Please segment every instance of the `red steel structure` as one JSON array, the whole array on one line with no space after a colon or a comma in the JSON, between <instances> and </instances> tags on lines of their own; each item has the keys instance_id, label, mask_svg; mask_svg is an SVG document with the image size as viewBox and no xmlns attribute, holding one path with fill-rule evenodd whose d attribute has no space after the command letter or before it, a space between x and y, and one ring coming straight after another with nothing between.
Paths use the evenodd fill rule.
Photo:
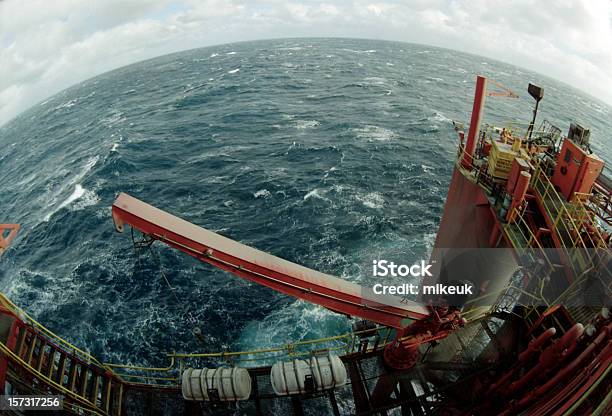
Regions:
<instances>
[{"instance_id":1,"label":"red steel structure","mask_svg":"<svg viewBox=\"0 0 612 416\"><path fill-rule=\"evenodd\" d=\"M397 339L386 348L385 357L387 364L395 368L403 369L413 367L418 357L418 348L421 344L443 338L453 329L464 324L457 310L423 305L406 299L388 295L377 295L370 289L302 266L242 244L188 222L143 202L122 192L112 206L113 219L117 230L121 232L127 224L153 239L169 245L213 266L280 292L324 307L338 313L367 320L397 330Z\"/></svg>"},{"instance_id":2,"label":"red steel structure","mask_svg":"<svg viewBox=\"0 0 612 416\"><path fill-rule=\"evenodd\" d=\"M11 243L14 238L17 234L20 228L19 224L0 224L0 254L1 256Z\"/></svg>"},{"instance_id":3,"label":"red steel structure","mask_svg":"<svg viewBox=\"0 0 612 416\"><path fill-rule=\"evenodd\" d=\"M456 263L445 263L444 255L455 249L485 249L484 253L470 261L488 289L458 306L422 299L417 302L374 294L372 290L290 262L208 231L123 193L113 202L112 213L116 229L122 232L127 224L147 235L147 242L160 241L211 265L290 296L381 325L355 332L342 359L348 371L354 415L384 414L396 408L410 415L612 415L612 323L610 318L612 258L608 225L612 222L612 181L602 174L603 162L589 150L587 130L573 124L567 137L560 138L560 130L546 125L534 131L538 103L543 97L543 89L530 84L528 91L537 101L533 119L524 135L510 125L498 130L482 123L485 96L517 96L511 92L487 92L488 82L505 89L479 75L468 137L458 126L459 150L433 253L440 275L456 275ZM49 331L0 293L0 391L5 394L63 394L65 411L73 414L120 415L163 414L162 402L170 403L176 414L195 415L215 413L221 409L221 403L204 404L182 400L178 376L190 360L219 358L223 365L246 353L168 354L172 361L168 367L144 367L104 363ZM255 386L249 401L253 415L277 413L276 404L282 399L294 415L303 415L302 406L310 400L326 398L334 416L341 413L333 390L281 399L268 393L270 366L248 368ZM0 225L0 255L6 250L20 227L14 223ZM380 340L383 329L396 334L389 342ZM295 357L297 344L285 347L288 355ZM519 281L512 275L520 266Z\"/></svg>"},{"instance_id":4,"label":"red steel structure","mask_svg":"<svg viewBox=\"0 0 612 416\"><path fill-rule=\"evenodd\" d=\"M117 230L122 232L126 224L131 226L148 236L184 252L202 261L246 279L286 294L327 308L336 312L365 319L387 326L400 329L406 327L410 322L428 317L430 313L426 307L417 303L390 296L376 296L371 289L354 284L342 279L313 270L247 246L190 223L141 201L127 194L121 193L112 206L113 218Z\"/></svg>"}]
</instances>

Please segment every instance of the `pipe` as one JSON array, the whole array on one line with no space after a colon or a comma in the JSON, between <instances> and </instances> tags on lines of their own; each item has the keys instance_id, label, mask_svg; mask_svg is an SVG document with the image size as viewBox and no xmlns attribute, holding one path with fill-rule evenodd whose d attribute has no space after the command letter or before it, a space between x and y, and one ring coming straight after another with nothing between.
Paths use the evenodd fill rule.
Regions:
<instances>
[{"instance_id":1,"label":"pipe","mask_svg":"<svg viewBox=\"0 0 612 416\"><path fill-rule=\"evenodd\" d=\"M536 379L543 376L553 369L561 365L564 360L574 350L578 339L584 331L582 324L575 324L572 328L565 333L562 337L543 351L540 355L538 364L534 367L522 377L511 384L504 393L506 397L511 396L523 389Z\"/></svg>"},{"instance_id":2,"label":"pipe","mask_svg":"<svg viewBox=\"0 0 612 416\"><path fill-rule=\"evenodd\" d=\"M464 150L461 163L464 168L471 169L472 161L476 146L476 141L480 128L486 95L487 79L479 74L477 78L473 106L469 130L466 144Z\"/></svg>"},{"instance_id":3,"label":"pipe","mask_svg":"<svg viewBox=\"0 0 612 416\"><path fill-rule=\"evenodd\" d=\"M528 346L518 357L517 363L512 369L499 379L499 381L491 385L486 394L490 395L503 386L505 386L520 368L520 366L536 352L540 350L556 333L556 328L552 327L543 332L539 337L531 341Z\"/></svg>"},{"instance_id":4,"label":"pipe","mask_svg":"<svg viewBox=\"0 0 612 416\"><path fill-rule=\"evenodd\" d=\"M552 327L542 333L539 337L534 340L530 342L526 350L525 350L519 355L518 360L519 363L523 363L529 358L537 351L551 338L556 334L556 328Z\"/></svg>"},{"instance_id":5,"label":"pipe","mask_svg":"<svg viewBox=\"0 0 612 416\"><path fill-rule=\"evenodd\" d=\"M611 324L604 328L597 338L573 361L567 365L545 384L541 386L519 401L519 406L525 406L538 397L544 394L554 386L559 384L564 379L571 374L588 359L598 346L602 345L609 335L612 328L612 324Z\"/></svg>"},{"instance_id":6,"label":"pipe","mask_svg":"<svg viewBox=\"0 0 612 416\"><path fill-rule=\"evenodd\" d=\"M525 199L525 198L531 177L530 172L522 171L519 176L516 184L514 189L513 196L512 204L506 216L506 220L510 223L513 223L516 218L517 214L517 208L519 208Z\"/></svg>"}]
</instances>

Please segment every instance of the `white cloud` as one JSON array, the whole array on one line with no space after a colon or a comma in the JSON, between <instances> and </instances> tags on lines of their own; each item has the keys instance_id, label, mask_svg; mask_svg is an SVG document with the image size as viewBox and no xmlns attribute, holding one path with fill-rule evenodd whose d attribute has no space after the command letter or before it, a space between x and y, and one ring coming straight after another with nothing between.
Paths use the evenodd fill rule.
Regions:
<instances>
[{"instance_id":1,"label":"white cloud","mask_svg":"<svg viewBox=\"0 0 612 416\"><path fill-rule=\"evenodd\" d=\"M100 2L84 2L80 0L7 0L0 3L0 124L45 98L75 83L117 67L173 51L242 40L279 37L324 36L370 37L431 44L483 55L532 69L562 80L612 104L612 2L608 0L564 0L554 1L522 0L425 0L399 1L344 0L335 2L311 0L164 0L153 2L149 0L107 0Z\"/></svg>"}]
</instances>

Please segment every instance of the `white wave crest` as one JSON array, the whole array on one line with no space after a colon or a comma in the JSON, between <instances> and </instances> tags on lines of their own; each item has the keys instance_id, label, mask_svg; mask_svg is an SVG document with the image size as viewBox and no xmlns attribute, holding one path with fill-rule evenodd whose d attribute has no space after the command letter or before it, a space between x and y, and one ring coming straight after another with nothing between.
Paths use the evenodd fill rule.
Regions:
<instances>
[{"instance_id":1,"label":"white wave crest","mask_svg":"<svg viewBox=\"0 0 612 416\"><path fill-rule=\"evenodd\" d=\"M100 201L100 199L97 194L93 191L83 188L80 184L76 184L74 190L71 195L62 202L56 209L49 213L44 217L44 221L48 222L53 215L62 209L68 207L72 205L72 210L80 210L88 206L94 205Z\"/></svg>"},{"instance_id":2,"label":"white wave crest","mask_svg":"<svg viewBox=\"0 0 612 416\"><path fill-rule=\"evenodd\" d=\"M95 165L99 159L98 155L87 160L81 171L70 180L70 181L63 185L59 193L51 199L46 208L50 208L43 218L43 222L48 222L51 217L60 210L64 208L85 195L87 191L79 184ZM77 206L77 209L81 209L86 206L95 204L99 200L95 192L91 191L94 194L87 194L87 202L83 205ZM74 189L71 195L54 208L53 207L58 201L58 197L74 187Z\"/></svg>"},{"instance_id":3,"label":"white wave crest","mask_svg":"<svg viewBox=\"0 0 612 416\"><path fill-rule=\"evenodd\" d=\"M367 77L363 79L365 81L367 85L384 85L387 81L387 79L383 77Z\"/></svg>"},{"instance_id":4,"label":"white wave crest","mask_svg":"<svg viewBox=\"0 0 612 416\"><path fill-rule=\"evenodd\" d=\"M78 198L73 200L72 209L75 210L81 210L86 207L94 205L100 202L100 197L92 190L85 189L78 185L77 186L81 188L80 195ZM76 192L76 186L74 191Z\"/></svg>"},{"instance_id":5,"label":"white wave crest","mask_svg":"<svg viewBox=\"0 0 612 416\"><path fill-rule=\"evenodd\" d=\"M308 200L312 198L323 200L328 202L332 202L322 194L325 194L325 191L321 191L320 189L316 188L307 193L304 197L304 201Z\"/></svg>"},{"instance_id":6,"label":"white wave crest","mask_svg":"<svg viewBox=\"0 0 612 416\"><path fill-rule=\"evenodd\" d=\"M436 121L445 123L449 122L448 123L452 122L452 120L448 118L443 114L439 112L436 111L432 117L429 119Z\"/></svg>"},{"instance_id":7,"label":"white wave crest","mask_svg":"<svg viewBox=\"0 0 612 416\"><path fill-rule=\"evenodd\" d=\"M343 51L360 54L367 54L376 53L376 50L356 50L345 48L344 47Z\"/></svg>"},{"instance_id":8,"label":"white wave crest","mask_svg":"<svg viewBox=\"0 0 612 416\"><path fill-rule=\"evenodd\" d=\"M284 344L289 339L295 341L320 338L328 335L327 328L332 327L339 333L348 329L348 322L345 318L326 309L303 301L297 301L272 312L260 321L252 321L247 324L240 335L239 342L241 349L252 349L272 347ZM314 321L318 325L313 325Z\"/></svg>"},{"instance_id":9,"label":"white wave crest","mask_svg":"<svg viewBox=\"0 0 612 416\"><path fill-rule=\"evenodd\" d=\"M365 206L369 208L376 209L381 209L384 207L385 201L384 197L380 194L376 192L372 192L365 195L357 195L356 198Z\"/></svg>"},{"instance_id":10,"label":"white wave crest","mask_svg":"<svg viewBox=\"0 0 612 416\"><path fill-rule=\"evenodd\" d=\"M107 127L112 127L116 124L124 122L127 119L121 111L115 111L109 115L108 116L101 119L100 122Z\"/></svg>"},{"instance_id":11,"label":"white wave crest","mask_svg":"<svg viewBox=\"0 0 612 416\"><path fill-rule=\"evenodd\" d=\"M253 194L255 198L268 198L272 195L271 194L267 189L263 189L259 190Z\"/></svg>"},{"instance_id":12,"label":"white wave crest","mask_svg":"<svg viewBox=\"0 0 612 416\"><path fill-rule=\"evenodd\" d=\"M297 120L295 124L295 128L298 129L307 129L316 127L320 125L320 122L316 120Z\"/></svg>"},{"instance_id":13,"label":"white wave crest","mask_svg":"<svg viewBox=\"0 0 612 416\"><path fill-rule=\"evenodd\" d=\"M72 99L55 107L54 110L55 110L66 108L70 108L77 104L77 99Z\"/></svg>"},{"instance_id":14,"label":"white wave crest","mask_svg":"<svg viewBox=\"0 0 612 416\"><path fill-rule=\"evenodd\" d=\"M392 130L377 126L373 125L367 125L363 127L353 130L356 134L358 138L370 140L383 141L388 141L396 138L397 134Z\"/></svg>"}]
</instances>

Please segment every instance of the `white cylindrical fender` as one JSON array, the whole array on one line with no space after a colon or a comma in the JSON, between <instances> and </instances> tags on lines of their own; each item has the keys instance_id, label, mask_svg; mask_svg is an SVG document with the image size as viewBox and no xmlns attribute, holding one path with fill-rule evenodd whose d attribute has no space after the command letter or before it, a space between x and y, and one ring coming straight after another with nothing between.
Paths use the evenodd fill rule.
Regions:
<instances>
[{"instance_id":1,"label":"white cylindrical fender","mask_svg":"<svg viewBox=\"0 0 612 416\"><path fill-rule=\"evenodd\" d=\"M310 378L312 375L309 366L304 360L295 359L295 360L288 362L276 362L271 369L270 378L272 387L275 393L280 396L306 393L307 387L305 384L307 375Z\"/></svg>"},{"instance_id":2,"label":"white cylindrical fender","mask_svg":"<svg viewBox=\"0 0 612 416\"><path fill-rule=\"evenodd\" d=\"M318 390L326 390L345 385L347 380L347 372L343 362L338 356L330 354L326 356L312 356L310 362L310 367L314 376Z\"/></svg>"},{"instance_id":3,"label":"white cylindrical fender","mask_svg":"<svg viewBox=\"0 0 612 416\"><path fill-rule=\"evenodd\" d=\"M347 380L347 371L341 359L337 356L330 354L326 356L312 356L308 362L296 359L289 362L277 362L272 366L270 376L272 388L276 394L280 396L309 393L326 390L345 385Z\"/></svg>"},{"instance_id":4,"label":"white cylindrical fender","mask_svg":"<svg viewBox=\"0 0 612 416\"><path fill-rule=\"evenodd\" d=\"M207 401L221 400L222 401L232 401L247 400L251 392L251 378L247 369L236 367L226 368L207 369L209 368L197 369L189 368L184 371L182 377L182 395L186 400Z\"/></svg>"}]
</instances>

